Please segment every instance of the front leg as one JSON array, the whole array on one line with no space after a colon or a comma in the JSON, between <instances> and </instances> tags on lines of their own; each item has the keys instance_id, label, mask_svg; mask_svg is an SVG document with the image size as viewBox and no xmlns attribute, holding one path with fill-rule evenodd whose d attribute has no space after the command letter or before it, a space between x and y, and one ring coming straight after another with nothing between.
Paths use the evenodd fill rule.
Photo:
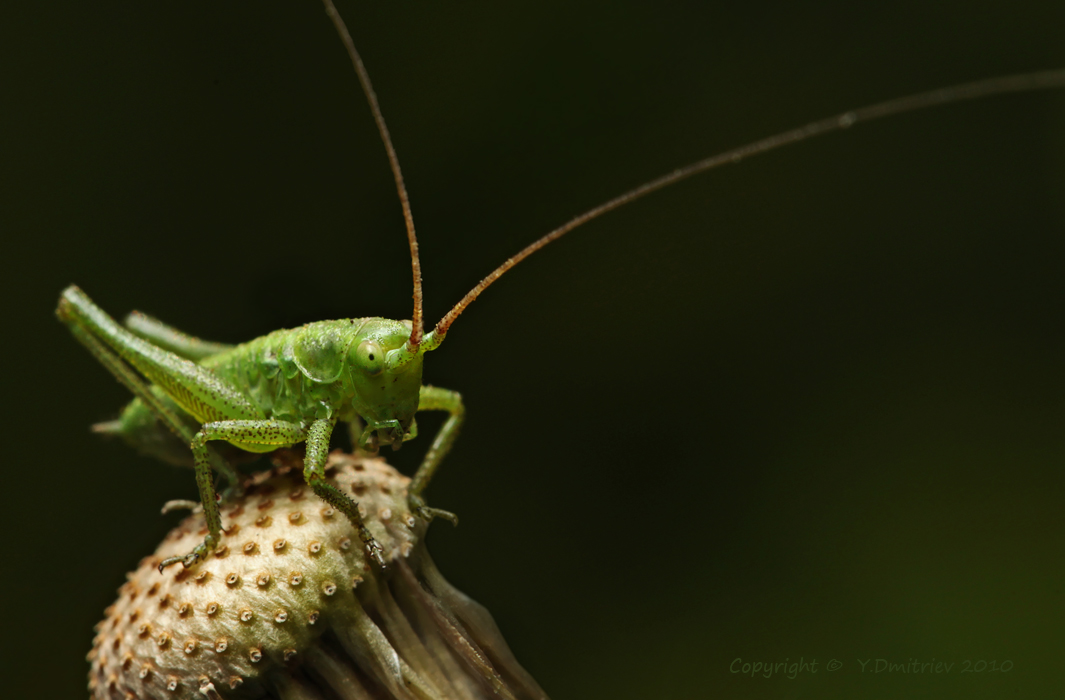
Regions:
<instances>
[{"instance_id":1,"label":"front leg","mask_svg":"<svg viewBox=\"0 0 1065 700\"><path fill-rule=\"evenodd\" d=\"M435 437L411 483L408 492L408 500L411 510L427 521L439 516L448 520L457 525L457 516L447 511L427 507L421 495L445 456L450 450L459 432L465 416L465 408L460 394L454 391L432 386L421 386L418 411L429 410L447 410L450 415Z\"/></svg>"}]
</instances>

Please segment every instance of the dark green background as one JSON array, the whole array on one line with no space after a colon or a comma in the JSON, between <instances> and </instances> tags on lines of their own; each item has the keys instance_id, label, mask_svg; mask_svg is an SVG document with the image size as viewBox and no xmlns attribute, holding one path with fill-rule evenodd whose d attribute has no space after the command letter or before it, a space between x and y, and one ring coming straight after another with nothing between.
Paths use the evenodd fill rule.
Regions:
<instances>
[{"instance_id":1,"label":"dark green background","mask_svg":"<svg viewBox=\"0 0 1065 700\"><path fill-rule=\"evenodd\" d=\"M682 184L591 225L524 264L473 306L427 363L425 380L464 392L469 425L430 492L431 502L462 514L461 528L435 525L429 542L443 572L492 610L518 656L553 698L1055 698L1065 684L1065 517L1065 93L1004 97L895 118L777 152ZM371 120L341 46L315 0L285 3L23 3L6 8L0 39L4 358L5 486L2 563L4 697L81 697L93 625L129 570L176 520L157 515L165 499L194 495L192 475L153 463L88 433L88 424L111 417L128 397L52 317L58 291L74 281L116 316L137 307L204 337L235 342L302 321L358 315L409 316L409 271L398 204ZM1060 2L620 2L346 2L341 5L376 83L408 180L421 240L430 321L511 252L572 215L675 166L821 116L907 93L1000 74L1065 66L1065 5ZM822 672L791 680L730 675L731 660L780 660L818 658ZM856 658L954 660L950 676L862 675ZM1011 659L1010 673L958 674L964 661ZM409 471L425 443L397 455Z\"/></svg>"}]
</instances>

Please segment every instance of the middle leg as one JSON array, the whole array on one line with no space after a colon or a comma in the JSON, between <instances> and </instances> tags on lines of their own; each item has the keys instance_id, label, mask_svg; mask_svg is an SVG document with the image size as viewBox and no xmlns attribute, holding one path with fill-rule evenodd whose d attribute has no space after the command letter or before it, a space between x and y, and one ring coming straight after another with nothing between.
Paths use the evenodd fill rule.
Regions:
<instances>
[{"instance_id":1,"label":"middle leg","mask_svg":"<svg viewBox=\"0 0 1065 700\"><path fill-rule=\"evenodd\" d=\"M307 436L307 431L297 424L284 421L268 420L224 420L205 423L192 439L190 445L193 453L196 478L208 532L203 542L186 555L168 558L159 565L160 570L180 561L187 569L202 560L218 545L221 531L221 522L211 470L209 449L207 443L214 440L221 440L248 445L258 445L284 447L303 441Z\"/></svg>"}]
</instances>

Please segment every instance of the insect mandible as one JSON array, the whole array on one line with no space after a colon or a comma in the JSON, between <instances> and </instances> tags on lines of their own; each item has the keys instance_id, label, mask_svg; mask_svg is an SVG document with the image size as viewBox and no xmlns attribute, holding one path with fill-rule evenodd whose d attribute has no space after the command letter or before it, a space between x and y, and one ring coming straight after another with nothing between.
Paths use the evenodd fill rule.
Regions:
<instances>
[{"instance_id":1,"label":"insect mandible","mask_svg":"<svg viewBox=\"0 0 1065 700\"><path fill-rule=\"evenodd\" d=\"M447 411L449 417L431 444L411 484L411 510L426 519L453 515L427 507L421 495L458 434L464 415L461 396L454 391L421 385L423 354L438 347L456 318L485 289L519 261L582 224L638 198L690 176L783 145L881 116L996 93L1057 87L1065 85L1065 72L1059 71L995 79L909 97L834 116L676 170L600 205L540 238L500 266L473 289L427 334L424 330L417 240L401 171L370 82L347 31L329 0L324 3L346 46L369 101L389 157L407 225L414 284L414 306L411 322L372 318L326 321L276 332L235 347L220 347L182 336L159 322L135 314L123 328L74 286L63 291L57 313L72 332L137 398L132 409L153 419L141 429L148 435L157 421L191 446L208 532L204 542L186 556L166 561L160 567L181 561L187 568L202 559L218 541L220 522L213 479L215 470L236 483L235 471L208 443L221 440L248 452L265 452L304 441L307 446L304 476L315 493L347 515L358 529L368 553L380 561L379 548L361 521L355 501L325 481L323 469L330 436L337 422L363 423L359 444L370 449L382 443L396 446L416 436L415 412L427 410Z\"/></svg>"}]
</instances>

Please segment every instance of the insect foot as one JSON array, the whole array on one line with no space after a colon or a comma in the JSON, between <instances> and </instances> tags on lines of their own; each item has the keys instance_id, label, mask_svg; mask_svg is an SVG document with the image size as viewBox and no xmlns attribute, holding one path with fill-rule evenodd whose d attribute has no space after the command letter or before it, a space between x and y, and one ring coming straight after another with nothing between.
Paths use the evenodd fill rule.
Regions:
<instances>
[{"instance_id":1,"label":"insect foot","mask_svg":"<svg viewBox=\"0 0 1065 700\"><path fill-rule=\"evenodd\" d=\"M180 510L189 510L194 512L198 510L202 510L201 505L198 501L183 499L174 499L166 502L162 507L160 513L164 515Z\"/></svg>"},{"instance_id":2,"label":"insect foot","mask_svg":"<svg viewBox=\"0 0 1065 700\"><path fill-rule=\"evenodd\" d=\"M176 563L181 562L184 568L190 568L206 558L209 553L214 549L217 543L216 538L209 534L207 534L204 541L194 547L192 551L184 555L173 556L166 559L159 563L158 568L159 573L162 574L166 568Z\"/></svg>"},{"instance_id":3,"label":"insect foot","mask_svg":"<svg viewBox=\"0 0 1065 700\"><path fill-rule=\"evenodd\" d=\"M280 469L256 476L241 501L222 505L224 528L221 541L196 569L171 568L161 577L154 571L159 562L188 550L202 536L203 514L190 516L131 574L97 628L90 659L89 689L93 697L186 700L209 698L462 699L546 700L546 695L516 661L487 612L451 586L436 569L422 540L427 526L406 510L408 479L380 460L332 453L327 464L330 483L358 496L367 524L389 565L383 570L373 565L358 544L356 528L338 510L314 497L296 469Z\"/></svg>"},{"instance_id":4,"label":"insect foot","mask_svg":"<svg viewBox=\"0 0 1065 700\"><path fill-rule=\"evenodd\" d=\"M412 512L426 522L431 522L434 518L439 517L450 522L453 526L457 526L459 521L458 516L454 513L445 510L429 507L425 503L424 499L419 496L411 494L408 498L408 504Z\"/></svg>"}]
</instances>

